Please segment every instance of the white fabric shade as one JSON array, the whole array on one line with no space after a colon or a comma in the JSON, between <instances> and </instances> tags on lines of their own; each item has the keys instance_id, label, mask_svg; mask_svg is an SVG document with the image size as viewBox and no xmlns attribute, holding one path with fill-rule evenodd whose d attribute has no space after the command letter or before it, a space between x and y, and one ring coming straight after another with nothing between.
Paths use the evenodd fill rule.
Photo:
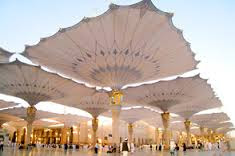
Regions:
<instances>
[{"instance_id":1,"label":"white fabric shade","mask_svg":"<svg viewBox=\"0 0 235 156\"><path fill-rule=\"evenodd\" d=\"M68 28L62 29L54 35L47 38L43 38L36 46L27 46L24 55L29 58L35 63L47 67L52 70L66 75L81 81L97 86L116 88L120 88L128 84L137 83L158 79L179 74L195 69L198 62L194 60L194 55L190 48L190 44L183 38L182 32L173 25L172 20L172 14L161 11L154 6L150 0L145 0L133 5L125 6L111 5L109 10L99 16L92 18L85 18L77 24Z\"/></svg>"}]
</instances>

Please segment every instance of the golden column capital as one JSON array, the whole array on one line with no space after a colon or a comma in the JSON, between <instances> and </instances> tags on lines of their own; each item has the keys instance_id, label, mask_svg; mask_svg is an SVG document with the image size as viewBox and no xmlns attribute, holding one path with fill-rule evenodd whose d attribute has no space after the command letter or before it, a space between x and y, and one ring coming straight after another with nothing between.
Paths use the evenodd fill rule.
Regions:
<instances>
[{"instance_id":1,"label":"golden column capital","mask_svg":"<svg viewBox=\"0 0 235 156\"><path fill-rule=\"evenodd\" d=\"M27 108L27 122L30 123L31 123L35 120L36 114L37 109L33 106L31 106Z\"/></svg>"},{"instance_id":2,"label":"golden column capital","mask_svg":"<svg viewBox=\"0 0 235 156\"><path fill-rule=\"evenodd\" d=\"M168 129L169 125L170 117L170 113L168 112L163 112L165 113L161 113L162 120L164 128L167 129Z\"/></svg>"},{"instance_id":3,"label":"golden column capital","mask_svg":"<svg viewBox=\"0 0 235 156\"><path fill-rule=\"evenodd\" d=\"M112 105L116 105L120 106L122 104L123 96L123 92L119 90L113 89L115 90L113 90L109 93L110 101L111 106Z\"/></svg>"},{"instance_id":4,"label":"golden column capital","mask_svg":"<svg viewBox=\"0 0 235 156\"><path fill-rule=\"evenodd\" d=\"M186 119L184 123L186 131L189 132L191 127L192 122L191 121L187 119L187 121Z\"/></svg>"},{"instance_id":5,"label":"golden column capital","mask_svg":"<svg viewBox=\"0 0 235 156\"><path fill-rule=\"evenodd\" d=\"M134 124L130 123L128 125L128 131L129 133L133 133L133 125Z\"/></svg>"}]
</instances>

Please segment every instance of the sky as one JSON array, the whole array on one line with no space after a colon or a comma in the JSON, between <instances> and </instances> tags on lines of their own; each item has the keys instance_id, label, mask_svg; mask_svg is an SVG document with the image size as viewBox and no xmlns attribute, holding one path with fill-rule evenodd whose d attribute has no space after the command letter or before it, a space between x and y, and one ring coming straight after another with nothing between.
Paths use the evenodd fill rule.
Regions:
<instances>
[{"instance_id":1,"label":"sky","mask_svg":"<svg viewBox=\"0 0 235 156\"><path fill-rule=\"evenodd\" d=\"M184 37L191 43L191 48L196 54L196 59L202 61L198 66L201 77L207 79L224 105L222 109L224 111L230 116L235 125L234 100L233 90L235 87L235 60L235 8L235 1L229 0L152 0L156 7L164 11L170 12L174 13L173 21L175 26L183 30ZM111 2L118 4L131 4L136 2L139 0L49 0L19 0L0 0L0 47L13 52L22 52L25 45L32 45L37 43L40 38L50 36L59 30L59 28L64 28L76 24L84 17L96 16L102 13L106 10Z\"/></svg>"}]
</instances>

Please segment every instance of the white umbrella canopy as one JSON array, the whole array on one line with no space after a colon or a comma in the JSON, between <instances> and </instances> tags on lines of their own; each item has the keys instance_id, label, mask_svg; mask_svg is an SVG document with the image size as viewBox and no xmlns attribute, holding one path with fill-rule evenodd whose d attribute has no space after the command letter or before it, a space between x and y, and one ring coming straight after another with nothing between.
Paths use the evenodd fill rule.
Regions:
<instances>
[{"instance_id":1,"label":"white umbrella canopy","mask_svg":"<svg viewBox=\"0 0 235 156\"><path fill-rule=\"evenodd\" d=\"M64 103L67 105L77 108L81 109L88 112L89 113L94 117L98 117L101 114L109 110L110 108L110 101L108 93L104 92L97 92L90 96L84 96L79 102L76 98L72 97L71 99L69 98L62 100L62 102L58 101L58 102L63 104Z\"/></svg>"},{"instance_id":2,"label":"white umbrella canopy","mask_svg":"<svg viewBox=\"0 0 235 156\"><path fill-rule=\"evenodd\" d=\"M22 120L18 117L14 116L8 114L0 113L0 124L2 125L4 123L11 121L17 121Z\"/></svg>"},{"instance_id":3,"label":"white umbrella canopy","mask_svg":"<svg viewBox=\"0 0 235 156\"><path fill-rule=\"evenodd\" d=\"M1 93L21 98L26 101L31 105L35 105L40 102L45 101L50 101L55 99L62 98L75 95L79 97L92 94L96 89L89 88L81 84L79 84L71 80L61 77L56 74L47 72L43 70L38 66L33 66L17 61L7 64L0 64L0 93Z\"/></svg>"},{"instance_id":4,"label":"white umbrella canopy","mask_svg":"<svg viewBox=\"0 0 235 156\"><path fill-rule=\"evenodd\" d=\"M13 53L11 53L4 49L0 47L0 63L9 63L10 62L9 59L12 54L13 56Z\"/></svg>"},{"instance_id":5,"label":"white umbrella canopy","mask_svg":"<svg viewBox=\"0 0 235 156\"><path fill-rule=\"evenodd\" d=\"M230 122L224 122L220 123L209 123L206 125L207 127L215 130L221 128L226 128L233 127L233 124Z\"/></svg>"},{"instance_id":6,"label":"white umbrella canopy","mask_svg":"<svg viewBox=\"0 0 235 156\"><path fill-rule=\"evenodd\" d=\"M13 116L26 120L27 118L27 108L21 107L14 107L16 108L12 108L1 110L0 111L1 114L5 114ZM35 118L35 120L44 119L42 118L47 118L58 117L62 115L60 114L58 114L45 111L37 110Z\"/></svg>"},{"instance_id":7,"label":"white umbrella canopy","mask_svg":"<svg viewBox=\"0 0 235 156\"><path fill-rule=\"evenodd\" d=\"M185 131L185 128L184 121L180 122L176 122L170 123L170 127L169 128L173 131Z\"/></svg>"},{"instance_id":8,"label":"white umbrella canopy","mask_svg":"<svg viewBox=\"0 0 235 156\"><path fill-rule=\"evenodd\" d=\"M73 78L90 84L95 86L108 87L115 89L119 89L124 86L129 84L145 82L179 74L195 69L198 62L194 58L194 54L191 50L190 45L183 37L182 32L173 25L172 20L172 14L161 11L155 7L150 0L144 0L133 5L121 6L112 4L106 12L99 16L92 18L85 18L77 24L69 28L61 29L54 35L50 37L41 39L37 45L31 46L27 46L23 55L30 59L35 63L45 66L54 71L57 71Z\"/></svg>"},{"instance_id":9,"label":"white umbrella canopy","mask_svg":"<svg viewBox=\"0 0 235 156\"><path fill-rule=\"evenodd\" d=\"M214 93L210 85L203 79L198 75L197 75L193 77L182 78L184 77L179 77L173 80L167 81L161 81L151 84L147 84L136 87L130 87L124 90L123 91L126 96L128 102L129 101L136 101L136 102L141 104L148 105L160 108L163 112L165 112L169 111L171 107L188 102L195 100L199 100L204 99L207 97L214 97Z\"/></svg>"},{"instance_id":10,"label":"white umbrella canopy","mask_svg":"<svg viewBox=\"0 0 235 156\"><path fill-rule=\"evenodd\" d=\"M37 120L33 122L33 127L36 128L41 128L48 127L55 124L56 123L49 122L47 121ZM27 125L27 121L23 120L19 120L21 121L13 121L7 122L7 124L16 128L26 127Z\"/></svg>"},{"instance_id":11,"label":"white umbrella canopy","mask_svg":"<svg viewBox=\"0 0 235 156\"><path fill-rule=\"evenodd\" d=\"M157 128L162 128L164 127L162 122L162 118L160 114L155 116L151 118L149 118L143 119L144 122L148 123L148 124L153 126ZM180 122L184 122L184 121L181 117L177 117L171 116L170 119L170 125L173 123Z\"/></svg>"},{"instance_id":12,"label":"white umbrella canopy","mask_svg":"<svg viewBox=\"0 0 235 156\"><path fill-rule=\"evenodd\" d=\"M191 121L198 124L199 125L203 127L207 127L208 124L211 123L217 124L221 122L229 121L230 119L226 113L221 112L221 113L204 114L196 115L192 116Z\"/></svg>"},{"instance_id":13,"label":"white umbrella canopy","mask_svg":"<svg viewBox=\"0 0 235 156\"><path fill-rule=\"evenodd\" d=\"M200 127L194 126L192 126L190 130L191 134L197 135L200 136L201 134L201 132Z\"/></svg>"},{"instance_id":14,"label":"white umbrella canopy","mask_svg":"<svg viewBox=\"0 0 235 156\"><path fill-rule=\"evenodd\" d=\"M13 102L3 101L5 100L0 100L0 109L4 109L5 108L17 106L18 104Z\"/></svg>"},{"instance_id":15,"label":"white umbrella canopy","mask_svg":"<svg viewBox=\"0 0 235 156\"><path fill-rule=\"evenodd\" d=\"M122 120L126 122L131 124L137 122L137 121L146 119L151 118L157 118L159 117L160 119L160 114L158 112L152 111L149 109L148 109L141 107L143 108L132 108L124 110L123 109L120 113L120 120ZM105 116L111 117L112 115L111 111L103 114Z\"/></svg>"},{"instance_id":16,"label":"white umbrella canopy","mask_svg":"<svg viewBox=\"0 0 235 156\"><path fill-rule=\"evenodd\" d=\"M168 110L172 113L173 113L177 114L181 116L185 119L189 119L195 114L202 111L218 107L221 107L222 105L221 101L217 98L213 98L215 97L211 98L207 98L198 100L194 100L189 102L174 106Z\"/></svg>"},{"instance_id":17,"label":"white umbrella canopy","mask_svg":"<svg viewBox=\"0 0 235 156\"><path fill-rule=\"evenodd\" d=\"M218 128L216 131L216 132L225 134L231 131L234 131L235 129L234 127L224 127L222 128Z\"/></svg>"},{"instance_id":18,"label":"white umbrella canopy","mask_svg":"<svg viewBox=\"0 0 235 156\"><path fill-rule=\"evenodd\" d=\"M91 120L91 118L87 117L80 116L71 114L64 114L57 117L51 118L50 119L59 122L57 123L62 123L67 126L71 126L76 125L82 122Z\"/></svg>"}]
</instances>

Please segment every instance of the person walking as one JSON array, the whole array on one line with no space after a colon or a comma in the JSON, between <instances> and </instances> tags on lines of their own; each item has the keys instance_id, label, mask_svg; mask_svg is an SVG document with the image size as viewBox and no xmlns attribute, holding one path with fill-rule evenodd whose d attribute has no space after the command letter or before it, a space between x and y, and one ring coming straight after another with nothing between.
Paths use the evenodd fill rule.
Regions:
<instances>
[{"instance_id":1,"label":"person walking","mask_svg":"<svg viewBox=\"0 0 235 156\"><path fill-rule=\"evenodd\" d=\"M130 145L131 153L134 153L135 149L135 147L134 143L131 143Z\"/></svg>"},{"instance_id":2,"label":"person walking","mask_svg":"<svg viewBox=\"0 0 235 156\"><path fill-rule=\"evenodd\" d=\"M0 141L0 151L3 151L3 145L4 147L3 141Z\"/></svg>"},{"instance_id":3,"label":"person walking","mask_svg":"<svg viewBox=\"0 0 235 156\"><path fill-rule=\"evenodd\" d=\"M94 148L96 155L98 152L99 146L98 141L97 141Z\"/></svg>"},{"instance_id":4,"label":"person walking","mask_svg":"<svg viewBox=\"0 0 235 156\"><path fill-rule=\"evenodd\" d=\"M175 142L172 141L170 144L170 152L171 156L174 156L175 152L175 146L176 148Z\"/></svg>"},{"instance_id":5,"label":"person walking","mask_svg":"<svg viewBox=\"0 0 235 156\"><path fill-rule=\"evenodd\" d=\"M176 143L175 150L177 156L179 149L179 145Z\"/></svg>"},{"instance_id":6,"label":"person walking","mask_svg":"<svg viewBox=\"0 0 235 156\"><path fill-rule=\"evenodd\" d=\"M65 144L64 145L64 150L67 151L68 147L67 143Z\"/></svg>"},{"instance_id":7,"label":"person walking","mask_svg":"<svg viewBox=\"0 0 235 156\"><path fill-rule=\"evenodd\" d=\"M159 146L159 151L163 150L162 149L162 143L160 143Z\"/></svg>"},{"instance_id":8,"label":"person walking","mask_svg":"<svg viewBox=\"0 0 235 156\"><path fill-rule=\"evenodd\" d=\"M127 137L122 144L121 142L120 150L123 154L123 156L128 156L128 152L130 151L130 146L128 142L128 141Z\"/></svg>"},{"instance_id":9,"label":"person walking","mask_svg":"<svg viewBox=\"0 0 235 156\"><path fill-rule=\"evenodd\" d=\"M187 144L183 143L183 151L186 152L186 145Z\"/></svg>"}]
</instances>

